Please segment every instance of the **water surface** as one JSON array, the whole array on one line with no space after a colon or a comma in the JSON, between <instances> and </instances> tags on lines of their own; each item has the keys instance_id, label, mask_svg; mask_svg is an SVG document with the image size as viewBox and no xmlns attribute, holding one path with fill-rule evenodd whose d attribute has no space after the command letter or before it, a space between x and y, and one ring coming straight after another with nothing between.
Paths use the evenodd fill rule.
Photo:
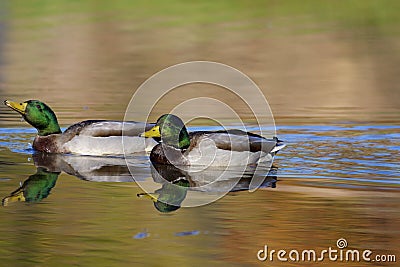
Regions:
<instances>
[{"instance_id":1,"label":"water surface","mask_svg":"<svg viewBox=\"0 0 400 267\"><path fill-rule=\"evenodd\" d=\"M2 236L0 247L6 265L23 266L30 264L97 265L130 265L134 263L172 265L210 264L214 265L237 264L257 264L256 253L266 244L271 248L313 249L320 250L335 245L338 238L344 237L352 248L370 249L377 253L398 254L399 190L400 179L398 162L400 142L399 127L392 126L356 125L326 125L280 126L278 130L280 138L288 141L288 146L277 155L274 164L278 169L273 182L266 180L262 187L253 193L249 193L244 187L211 204L195 208L182 208L169 213L163 213L157 210L150 199L136 197L143 191L131 178L122 158L67 156L68 166L76 171L69 174L61 171L55 161L35 158L30 147L34 131L28 128L2 128L0 132L2 157L1 174L1 196L6 197L28 179L37 178L38 167L47 161L46 168L53 172L54 186L44 198L38 197L30 202L11 203L0 209ZM147 155L137 155L130 158L141 177L154 184Z\"/></svg>"},{"instance_id":2,"label":"water surface","mask_svg":"<svg viewBox=\"0 0 400 267\"><path fill-rule=\"evenodd\" d=\"M240 266L298 266L299 262L257 261L257 252L266 245L271 249L314 249L318 251L336 246L338 238L345 238L350 249L370 249L376 254L394 254L400 258L400 224L399 171L400 153L399 26L399 1L345 1L328 4L324 1L222 1L201 1L183 5L181 1L151 1L139 4L134 1L14 1L0 2L0 100L17 100L40 99L52 107L63 127L86 119L105 119L122 120L132 94L151 75L171 65L193 60L209 60L231 65L254 80L269 102L276 122L278 137L289 145L278 154L274 162L276 168L265 180L261 188L252 193L247 191L248 179L236 191L211 204L195 208L181 208L168 213L159 212L149 198L136 196L144 192L132 179L121 157L102 158L73 156L37 158L30 149L35 132L12 111L0 104L0 197L4 198L19 189L39 184L45 190L32 192L27 202L10 203L0 209L0 265L9 266ZM247 120L249 112L237 98L216 86L192 85L173 90L154 110L152 119L170 111L176 104L193 97L210 97L227 103ZM152 176L147 154L131 156L137 175L157 189L163 188ZM195 115L197 110L205 108L228 121L232 118L217 106L193 106L189 113ZM364 266L368 263L325 262L325 266ZM143 121L147 116L139 110L135 118ZM203 123L195 129L210 129ZM379 263L383 266L396 266L396 263Z\"/></svg>"}]
</instances>

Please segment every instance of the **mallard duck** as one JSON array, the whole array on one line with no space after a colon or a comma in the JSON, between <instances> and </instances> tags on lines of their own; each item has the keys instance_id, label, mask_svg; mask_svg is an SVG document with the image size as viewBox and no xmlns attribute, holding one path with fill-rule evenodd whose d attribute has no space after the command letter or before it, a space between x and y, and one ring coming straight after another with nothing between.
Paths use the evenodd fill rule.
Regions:
<instances>
[{"instance_id":1,"label":"mallard duck","mask_svg":"<svg viewBox=\"0 0 400 267\"><path fill-rule=\"evenodd\" d=\"M33 142L33 149L44 152L51 153L71 153L89 155L95 155L120 154L131 153L139 152L149 150L158 143L154 140L149 139L146 142L144 138L137 136L142 132L151 128L155 124L148 124L140 122L128 122L100 120L88 120L77 123L71 126L62 133L55 114L47 104L37 100L30 100L20 103L6 100L4 104L21 114L25 121L37 129L38 133ZM122 136L124 133L124 148L122 145Z\"/></svg>"},{"instance_id":2,"label":"mallard duck","mask_svg":"<svg viewBox=\"0 0 400 267\"><path fill-rule=\"evenodd\" d=\"M169 114L165 114L158 119L155 126L149 130L141 134L140 136L158 138L162 141L154 147L151 152L150 157L151 162L155 163L168 164L183 166L240 166L257 164L262 161L271 161L274 155L285 146L284 144L275 137L272 139L267 139L259 135L239 130L207 131L198 131L189 133L181 119L175 115Z\"/></svg>"}]
</instances>

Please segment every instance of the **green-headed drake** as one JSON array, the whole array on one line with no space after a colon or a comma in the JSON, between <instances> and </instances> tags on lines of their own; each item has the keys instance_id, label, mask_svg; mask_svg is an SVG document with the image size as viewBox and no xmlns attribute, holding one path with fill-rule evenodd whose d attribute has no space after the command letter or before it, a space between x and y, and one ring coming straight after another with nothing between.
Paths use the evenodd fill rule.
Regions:
<instances>
[{"instance_id":1,"label":"green-headed drake","mask_svg":"<svg viewBox=\"0 0 400 267\"><path fill-rule=\"evenodd\" d=\"M277 152L285 146L284 144L275 137L272 139L267 139L259 135L239 130L209 131L201 131L189 133L181 119L175 115L169 114L165 114L158 119L155 126L141 135L145 137L161 138L161 142L151 149L150 160L154 163L169 164L181 166L239 166L257 164L262 161L270 161Z\"/></svg>"},{"instance_id":2,"label":"green-headed drake","mask_svg":"<svg viewBox=\"0 0 400 267\"><path fill-rule=\"evenodd\" d=\"M127 154L149 150L158 142L150 139L146 140L138 135L151 128L155 124L148 124L140 122L128 122L100 120L88 120L77 123L71 126L62 133L55 114L48 105L38 100L30 100L20 103L6 100L4 104L21 114L25 121L37 129L38 133L33 142L33 149L44 152L51 153L71 153L87 155L110 155L124 154L124 149ZM122 136L124 133L124 147L122 145Z\"/></svg>"}]
</instances>

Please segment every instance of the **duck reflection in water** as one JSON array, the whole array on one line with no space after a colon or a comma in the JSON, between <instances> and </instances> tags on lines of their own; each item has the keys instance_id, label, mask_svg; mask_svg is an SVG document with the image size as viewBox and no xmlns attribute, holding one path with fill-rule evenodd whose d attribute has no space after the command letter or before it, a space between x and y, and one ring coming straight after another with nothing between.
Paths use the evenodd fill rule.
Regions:
<instances>
[{"instance_id":1,"label":"duck reflection in water","mask_svg":"<svg viewBox=\"0 0 400 267\"><path fill-rule=\"evenodd\" d=\"M155 183L161 184L161 188L150 194L146 193L138 194L140 196L145 196L153 200L155 208L159 211L164 213L174 211L180 208L189 191L203 192L222 196L227 192L248 190L261 187L276 187L276 168L265 168L258 172L254 166L249 166L244 170L229 169L212 167L201 171L190 169L180 169L172 165L155 164L143 165L143 160L133 157L129 161L134 167L130 166L135 176L135 181L147 180L150 175ZM77 177L82 180L101 182L130 182L134 181L124 158L116 157L99 157L41 153L32 154L33 162L37 168L36 173L32 175L20 186L2 201L4 207L13 202L39 202L48 197L61 172Z\"/></svg>"},{"instance_id":2,"label":"duck reflection in water","mask_svg":"<svg viewBox=\"0 0 400 267\"><path fill-rule=\"evenodd\" d=\"M20 201L23 202L39 202L50 194L50 192L55 185L58 178L60 172L52 172L48 171L44 168L38 166L36 173L32 175L16 190L2 200L2 205L6 206L11 203Z\"/></svg>"},{"instance_id":3,"label":"duck reflection in water","mask_svg":"<svg viewBox=\"0 0 400 267\"><path fill-rule=\"evenodd\" d=\"M56 184L57 179L61 172L77 177L82 180L100 182L132 182L133 179L126 164L125 158L119 157L104 157L82 156L59 154L53 154L38 152L31 155L37 172L24 181L22 185L8 196L4 197L1 205L6 206L14 202L39 202L48 197L52 189ZM150 173L149 168L135 168L138 177L149 177Z\"/></svg>"},{"instance_id":4,"label":"duck reflection in water","mask_svg":"<svg viewBox=\"0 0 400 267\"><path fill-rule=\"evenodd\" d=\"M186 197L188 188L190 187L190 182L183 178L182 179L178 179L169 183L164 183L161 188L157 190L153 193L141 193L136 195L139 197L147 197L151 199L154 203L154 207L159 211L165 213L171 212L176 210L180 208L182 203Z\"/></svg>"},{"instance_id":5,"label":"duck reflection in water","mask_svg":"<svg viewBox=\"0 0 400 267\"><path fill-rule=\"evenodd\" d=\"M181 206L187 195L188 190L202 191L208 193L222 193L227 187L229 192L243 191L251 189L251 181L256 174L256 168L252 167L246 168L246 171L239 177L232 177L232 179L224 179L215 183L212 185L207 184L207 176L215 176L215 173L221 173L225 170L218 169L218 171L210 169L198 172L192 173L187 172L172 165L157 164L153 163L151 166L151 172L154 182L162 184L162 187L153 193L145 193L145 192L137 194L138 197L144 197L152 200L156 209L163 213L167 213L178 210ZM276 186L277 178L276 174L278 169L277 167L272 166L267 173L267 174L262 177L263 181L259 187L264 188L268 187L275 188Z\"/></svg>"}]
</instances>

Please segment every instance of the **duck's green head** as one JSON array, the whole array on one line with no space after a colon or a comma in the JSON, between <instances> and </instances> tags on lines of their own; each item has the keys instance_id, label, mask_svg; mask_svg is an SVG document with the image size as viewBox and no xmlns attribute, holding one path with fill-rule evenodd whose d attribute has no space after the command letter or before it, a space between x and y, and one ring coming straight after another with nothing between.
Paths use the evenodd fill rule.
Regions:
<instances>
[{"instance_id":1,"label":"duck's green head","mask_svg":"<svg viewBox=\"0 0 400 267\"><path fill-rule=\"evenodd\" d=\"M60 173L58 172L49 172L44 168L38 167L36 173L32 175L16 190L2 200L2 205L6 206L14 202L39 202L50 194L51 189L55 186L57 180Z\"/></svg>"},{"instance_id":2,"label":"duck's green head","mask_svg":"<svg viewBox=\"0 0 400 267\"><path fill-rule=\"evenodd\" d=\"M158 119L156 124L153 128L148 131L143 133L141 136L146 137L161 138L161 140L164 144L175 147L175 148L184 149L188 148L190 144L190 138L186 128L182 120L178 117L172 114L165 114Z\"/></svg>"},{"instance_id":3,"label":"duck's green head","mask_svg":"<svg viewBox=\"0 0 400 267\"><path fill-rule=\"evenodd\" d=\"M30 100L20 103L7 100L3 103L9 107L14 110L21 114L26 121L31 125L37 129L40 136L45 136L45 135L61 133L61 130L58 123L56 116L52 110L44 103L40 101L36 100Z\"/></svg>"},{"instance_id":4,"label":"duck's green head","mask_svg":"<svg viewBox=\"0 0 400 267\"><path fill-rule=\"evenodd\" d=\"M139 197L145 197L150 198L153 202L156 209L161 212L166 213L174 211L180 208L182 203L186 197L188 189L190 186L190 182L185 179L180 179L171 183L164 183L163 186L154 193L141 193L136 195Z\"/></svg>"}]
</instances>

